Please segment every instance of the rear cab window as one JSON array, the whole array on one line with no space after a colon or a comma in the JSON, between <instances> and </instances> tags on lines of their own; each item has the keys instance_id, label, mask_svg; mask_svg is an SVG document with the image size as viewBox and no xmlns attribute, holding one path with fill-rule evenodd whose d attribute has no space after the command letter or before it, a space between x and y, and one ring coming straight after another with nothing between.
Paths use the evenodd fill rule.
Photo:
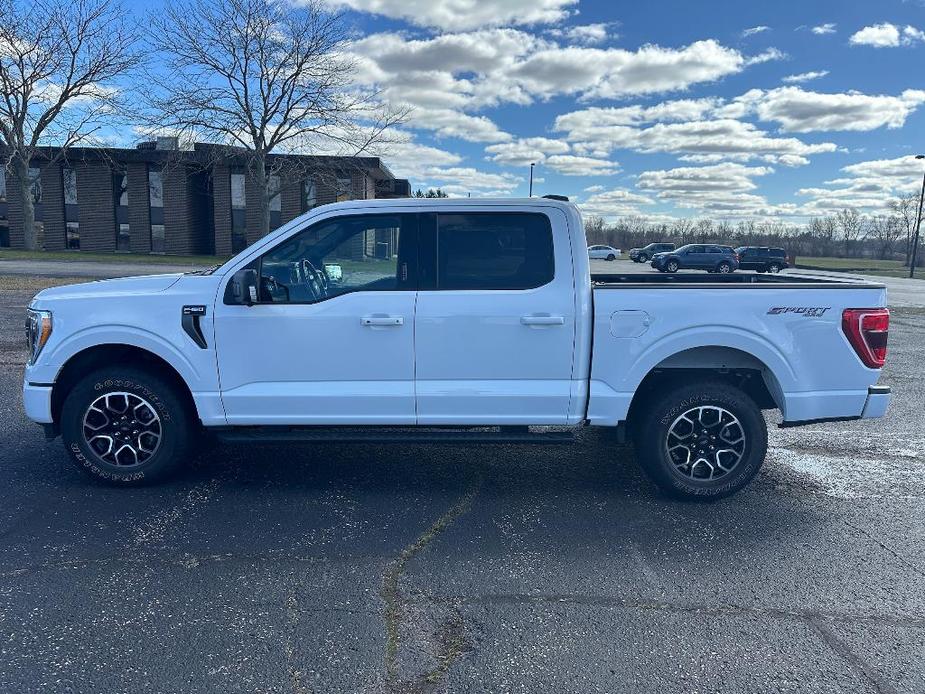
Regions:
<instances>
[{"instance_id":1,"label":"rear cab window","mask_svg":"<svg viewBox=\"0 0 925 694\"><path fill-rule=\"evenodd\" d=\"M442 213L436 215L436 271L433 279L437 290L524 290L538 288L553 281L555 273L554 248L550 219L542 213L513 212L474 212L470 213Z\"/></svg>"}]
</instances>

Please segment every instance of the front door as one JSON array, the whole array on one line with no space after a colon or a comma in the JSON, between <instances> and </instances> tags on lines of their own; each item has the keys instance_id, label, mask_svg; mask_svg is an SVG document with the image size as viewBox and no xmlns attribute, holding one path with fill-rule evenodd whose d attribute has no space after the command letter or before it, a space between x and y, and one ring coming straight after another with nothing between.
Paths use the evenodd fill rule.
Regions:
<instances>
[{"instance_id":1,"label":"front door","mask_svg":"<svg viewBox=\"0 0 925 694\"><path fill-rule=\"evenodd\" d=\"M251 263L259 277L259 301L252 306L228 305L220 295L215 308L215 327L221 394L229 425L408 424L415 423L413 338L416 271L416 215L379 214L330 217L292 235Z\"/></svg>"},{"instance_id":2,"label":"front door","mask_svg":"<svg viewBox=\"0 0 925 694\"><path fill-rule=\"evenodd\" d=\"M423 216L421 228L422 277L416 312L416 383L419 424L566 424L572 383L576 307L571 254L566 217L561 211L550 207L548 214L532 212L455 212Z\"/></svg>"}]
</instances>

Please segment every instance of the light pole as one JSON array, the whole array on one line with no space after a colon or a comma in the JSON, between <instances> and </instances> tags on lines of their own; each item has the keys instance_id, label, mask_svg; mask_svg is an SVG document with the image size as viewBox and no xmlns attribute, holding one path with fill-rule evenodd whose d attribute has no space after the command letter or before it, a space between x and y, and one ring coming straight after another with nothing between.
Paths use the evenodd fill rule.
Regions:
<instances>
[{"instance_id":1,"label":"light pole","mask_svg":"<svg viewBox=\"0 0 925 694\"><path fill-rule=\"evenodd\" d=\"M533 175L535 163L530 163L530 170L529 193L529 197L533 198L532 197L533 191Z\"/></svg>"},{"instance_id":2,"label":"light pole","mask_svg":"<svg viewBox=\"0 0 925 694\"><path fill-rule=\"evenodd\" d=\"M919 204L917 210L916 226L913 241L909 277L913 278L916 264L916 260L919 237L919 233L923 214L923 202L925 202L925 174L923 174L923 180ZM921 154L915 157L916 161L925 159L925 155Z\"/></svg>"}]
</instances>

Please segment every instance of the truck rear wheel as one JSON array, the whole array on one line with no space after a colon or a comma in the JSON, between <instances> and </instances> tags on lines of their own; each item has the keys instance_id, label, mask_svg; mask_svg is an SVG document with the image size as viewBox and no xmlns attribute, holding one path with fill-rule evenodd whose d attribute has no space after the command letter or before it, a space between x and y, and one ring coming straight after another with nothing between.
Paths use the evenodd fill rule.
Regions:
<instances>
[{"instance_id":1,"label":"truck rear wheel","mask_svg":"<svg viewBox=\"0 0 925 694\"><path fill-rule=\"evenodd\" d=\"M767 448L767 427L760 410L748 395L734 386L706 381L698 382L674 388L652 399L642 409L635 431L636 456L645 473L667 494L675 498L687 500L712 500L731 495L749 483L763 463Z\"/></svg>"},{"instance_id":2,"label":"truck rear wheel","mask_svg":"<svg viewBox=\"0 0 925 694\"><path fill-rule=\"evenodd\" d=\"M180 395L172 384L153 370L128 367L110 367L93 372L77 383L67 395L62 408L60 427L65 447L74 462L85 472L96 479L119 485L143 484L163 479L175 471L192 452L195 433L195 421L189 405Z\"/></svg>"}]
</instances>

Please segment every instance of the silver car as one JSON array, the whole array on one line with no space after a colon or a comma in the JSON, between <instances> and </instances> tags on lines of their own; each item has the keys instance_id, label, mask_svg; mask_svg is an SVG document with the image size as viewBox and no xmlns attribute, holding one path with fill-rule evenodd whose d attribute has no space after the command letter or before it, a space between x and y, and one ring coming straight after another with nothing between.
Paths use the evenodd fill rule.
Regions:
<instances>
[{"instance_id":1,"label":"silver car","mask_svg":"<svg viewBox=\"0 0 925 694\"><path fill-rule=\"evenodd\" d=\"M622 251L606 245L593 245L588 247L589 258L594 259L601 259L611 261L621 257Z\"/></svg>"}]
</instances>

